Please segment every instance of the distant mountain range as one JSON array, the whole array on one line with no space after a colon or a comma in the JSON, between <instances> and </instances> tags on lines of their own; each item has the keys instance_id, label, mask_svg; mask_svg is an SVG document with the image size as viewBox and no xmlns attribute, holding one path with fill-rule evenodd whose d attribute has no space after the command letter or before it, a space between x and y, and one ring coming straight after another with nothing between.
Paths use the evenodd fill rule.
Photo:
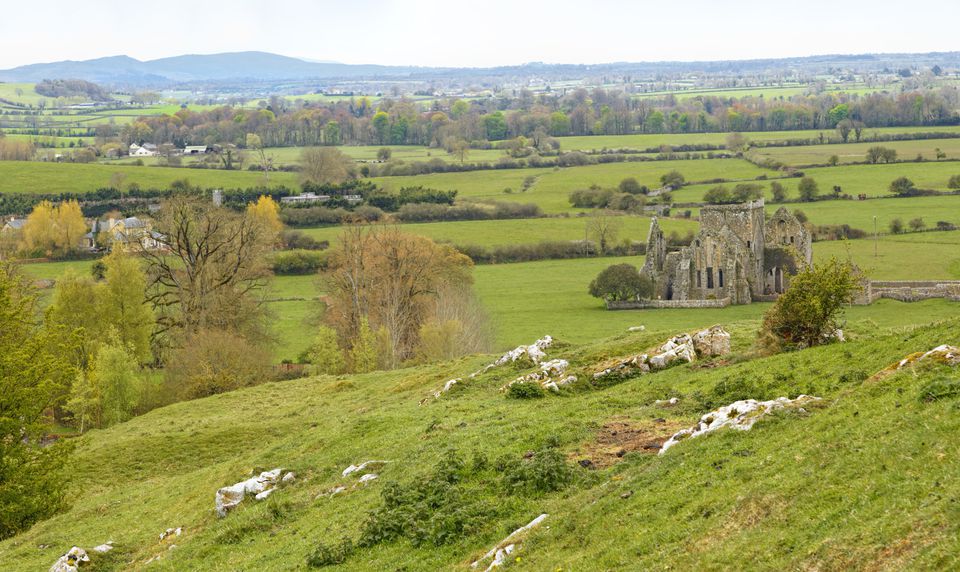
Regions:
<instances>
[{"instance_id":1,"label":"distant mountain range","mask_svg":"<svg viewBox=\"0 0 960 572\"><path fill-rule=\"evenodd\" d=\"M82 79L99 83L143 85L250 79L259 80L350 78L404 76L425 68L366 65L352 65L328 62L315 62L263 52L237 52L209 55L185 55L146 61L142 61L126 56L115 56L82 61L66 61L27 65L0 71L0 81L37 82L46 79Z\"/></svg>"},{"instance_id":2,"label":"distant mountain range","mask_svg":"<svg viewBox=\"0 0 960 572\"><path fill-rule=\"evenodd\" d=\"M813 73L835 69L870 71L939 65L945 69L960 70L960 53L830 55L774 59L694 62L623 62L589 65L531 63L523 65L481 69L475 68L440 68L404 66L358 65L300 59L263 52L251 51L205 55L185 55L146 61L137 60L128 56L116 56L88 60L33 64L0 71L0 81L37 82L46 79L80 79L108 85L147 86L165 86L182 83L252 80L258 81L413 78L521 76L566 77L601 73L656 74L683 72L698 73L744 73L778 70L801 70Z\"/></svg>"}]
</instances>

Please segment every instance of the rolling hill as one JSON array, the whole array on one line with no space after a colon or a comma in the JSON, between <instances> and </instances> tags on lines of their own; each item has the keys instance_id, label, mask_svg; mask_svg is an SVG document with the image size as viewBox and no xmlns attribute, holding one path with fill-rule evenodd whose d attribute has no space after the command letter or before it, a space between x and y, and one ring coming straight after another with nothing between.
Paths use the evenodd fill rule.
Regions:
<instances>
[{"instance_id":1,"label":"rolling hill","mask_svg":"<svg viewBox=\"0 0 960 572\"><path fill-rule=\"evenodd\" d=\"M498 388L530 369L506 365L470 379L464 376L491 361L492 356L476 356L442 364L355 376L319 377L269 384L159 409L131 421L80 437L71 467L75 481L70 510L0 544L0 562L10 570L45 569L74 544L89 549L111 539L114 551L93 555L87 570L304 570L326 563L336 570L466 570L512 531L532 522L540 526L514 536L503 565L509 570L838 570L944 570L960 566L960 416L960 369L931 360L877 375L906 355L947 343L959 344L957 318L917 328L883 330L868 322L848 324L849 342L759 359L750 352L756 321L728 324L734 353L603 386L584 383L600 362L652 347L674 332L635 332L577 347L559 342L547 349L548 358L566 358L582 380L559 394L535 399L509 399ZM802 393L823 398L802 408L774 412L746 432L728 429L680 442L658 456L658 446L677 429L693 425L702 414L742 399L794 398ZM280 466L297 477L262 502L247 498L222 519L213 512L216 489ZM435 400L431 394L455 376L464 380ZM368 460L386 461L351 474L344 469ZM181 532L158 540L162 532L179 528Z\"/></svg>"}]
</instances>

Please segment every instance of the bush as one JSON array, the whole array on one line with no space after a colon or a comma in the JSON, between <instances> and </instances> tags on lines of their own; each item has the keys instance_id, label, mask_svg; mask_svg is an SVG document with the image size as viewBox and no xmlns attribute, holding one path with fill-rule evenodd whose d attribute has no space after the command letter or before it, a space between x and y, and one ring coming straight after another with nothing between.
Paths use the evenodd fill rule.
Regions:
<instances>
[{"instance_id":1,"label":"bush","mask_svg":"<svg viewBox=\"0 0 960 572\"><path fill-rule=\"evenodd\" d=\"M345 563L344 562L354 553L354 547L351 539L345 538L340 543L333 545L328 545L321 542L314 551L307 558L307 563L308 567L317 568Z\"/></svg>"},{"instance_id":2,"label":"bush","mask_svg":"<svg viewBox=\"0 0 960 572\"><path fill-rule=\"evenodd\" d=\"M478 499L478 492L474 489L468 489L460 483L468 474L463 463L454 451L448 451L442 460L435 466L431 475L419 478L405 484L387 483L382 490L380 506L370 511L362 526L358 546L369 547L385 542L406 538L416 546L427 544L438 546L459 540L497 513L496 507Z\"/></svg>"},{"instance_id":3,"label":"bush","mask_svg":"<svg viewBox=\"0 0 960 572\"><path fill-rule=\"evenodd\" d=\"M515 399L536 399L545 397L546 392L538 382L518 382L510 385L507 391L507 397Z\"/></svg>"},{"instance_id":4,"label":"bush","mask_svg":"<svg viewBox=\"0 0 960 572\"><path fill-rule=\"evenodd\" d=\"M784 186L778 181L771 182L771 191L773 198L773 202L777 203L782 202L786 199L786 190Z\"/></svg>"},{"instance_id":5,"label":"bush","mask_svg":"<svg viewBox=\"0 0 960 572\"><path fill-rule=\"evenodd\" d=\"M890 221L889 225L889 229L892 234L901 234L905 231L905 227L902 218L895 218Z\"/></svg>"},{"instance_id":6,"label":"bush","mask_svg":"<svg viewBox=\"0 0 960 572\"><path fill-rule=\"evenodd\" d=\"M647 276L641 276L636 267L629 264L618 264L610 266L601 272L591 283L589 287L589 292L592 296L608 301L625 301L651 297L654 289L652 281Z\"/></svg>"},{"instance_id":7,"label":"bush","mask_svg":"<svg viewBox=\"0 0 960 572\"><path fill-rule=\"evenodd\" d=\"M306 250L323 250L329 248L329 242L325 240L320 242L311 236L300 231L292 230L284 230L282 234L282 241L286 249L297 250L295 249Z\"/></svg>"},{"instance_id":8,"label":"bush","mask_svg":"<svg viewBox=\"0 0 960 572\"><path fill-rule=\"evenodd\" d=\"M850 262L840 262L835 258L827 262L807 267L791 278L788 289L764 316L759 342L761 347L769 351L778 351L819 345L830 341L830 336L838 327L838 320L845 306L853 302L856 294L860 289L859 276Z\"/></svg>"},{"instance_id":9,"label":"bush","mask_svg":"<svg viewBox=\"0 0 960 572\"><path fill-rule=\"evenodd\" d=\"M949 179L948 184L948 188L952 190L960 190L960 175L954 175Z\"/></svg>"},{"instance_id":10,"label":"bush","mask_svg":"<svg viewBox=\"0 0 960 572\"><path fill-rule=\"evenodd\" d=\"M283 250L273 254L272 272L280 276L298 276L306 274L316 274L318 271L327 267L327 254L324 252L319 252L315 250Z\"/></svg>"},{"instance_id":11,"label":"bush","mask_svg":"<svg viewBox=\"0 0 960 572\"><path fill-rule=\"evenodd\" d=\"M799 196L801 201L808 202L817 200L819 189L816 180L810 177L803 177L798 185Z\"/></svg>"},{"instance_id":12,"label":"bush","mask_svg":"<svg viewBox=\"0 0 960 572\"><path fill-rule=\"evenodd\" d=\"M728 188L722 185L718 185L708 190L703 197L704 202L711 204L729 204L735 202Z\"/></svg>"},{"instance_id":13,"label":"bush","mask_svg":"<svg viewBox=\"0 0 960 572\"><path fill-rule=\"evenodd\" d=\"M173 353L165 371L166 381L173 395L181 399L189 399L208 396L268 381L268 366L272 359L268 350L259 345L252 344L244 338L229 331L212 328L198 332L183 340L183 346Z\"/></svg>"},{"instance_id":14,"label":"bush","mask_svg":"<svg viewBox=\"0 0 960 572\"><path fill-rule=\"evenodd\" d=\"M523 458L518 461L510 463L501 463L503 473L502 480L505 489L512 493L520 493L524 492L543 493L562 490L573 480L574 472L566 462L564 455L554 447L548 447L535 452L531 458Z\"/></svg>"},{"instance_id":15,"label":"bush","mask_svg":"<svg viewBox=\"0 0 960 572\"><path fill-rule=\"evenodd\" d=\"M619 185L619 192L633 194L646 194L650 191L646 186L640 185L636 179L632 177L629 177L622 180Z\"/></svg>"}]
</instances>

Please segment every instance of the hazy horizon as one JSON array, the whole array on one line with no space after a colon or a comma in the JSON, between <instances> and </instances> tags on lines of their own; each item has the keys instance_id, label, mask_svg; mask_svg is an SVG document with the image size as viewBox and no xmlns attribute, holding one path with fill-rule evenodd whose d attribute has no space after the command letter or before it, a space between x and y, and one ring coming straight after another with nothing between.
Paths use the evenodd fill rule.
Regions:
<instances>
[{"instance_id":1,"label":"hazy horizon","mask_svg":"<svg viewBox=\"0 0 960 572\"><path fill-rule=\"evenodd\" d=\"M145 16L119 2L105 0L80 6L60 0L50 3L57 15L36 25L35 7L19 4L4 7L6 16L0 24L0 70L31 64L126 55L142 61L187 54L262 51L304 59L345 63L438 67L495 67L530 63L597 64L623 62L744 60L838 54L948 52L960 49L953 40L952 24L960 13L960 3L944 0L931 0L922 11L892 11L881 3L852 0L842 4L811 0L793 13L751 0L719 5L708 0L691 0L681 8L657 3L598 0L587 8L571 0L558 0L545 9L525 3L492 0L479 7L451 5L435 0L404 3L393 0L358 0L350 4L289 0L282 10L266 13L253 0L238 0L227 14L214 6L196 5L188 11L154 11ZM922 27L924 34L909 33Z\"/></svg>"}]
</instances>

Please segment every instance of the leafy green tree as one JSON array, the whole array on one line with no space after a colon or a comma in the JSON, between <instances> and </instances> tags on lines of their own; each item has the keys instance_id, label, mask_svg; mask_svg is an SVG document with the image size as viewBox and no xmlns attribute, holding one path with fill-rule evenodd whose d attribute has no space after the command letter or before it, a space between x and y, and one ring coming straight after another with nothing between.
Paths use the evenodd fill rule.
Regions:
<instances>
[{"instance_id":1,"label":"leafy green tree","mask_svg":"<svg viewBox=\"0 0 960 572\"><path fill-rule=\"evenodd\" d=\"M926 224L922 217L916 217L918 218L911 219L908 224L913 232L919 232L926 228Z\"/></svg>"},{"instance_id":2,"label":"leafy green tree","mask_svg":"<svg viewBox=\"0 0 960 572\"><path fill-rule=\"evenodd\" d=\"M350 359L353 373L367 373L375 370L378 364L377 347L377 337L374 331L370 327L369 322L365 316L361 320L357 336L350 351Z\"/></svg>"},{"instance_id":3,"label":"leafy green tree","mask_svg":"<svg viewBox=\"0 0 960 572\"><path fill-rule=\"evenodd\" d=\"M673 170L661 176L660 181L662 186L666 187L668 186L674 189L677 189L681 187L685 184L685 178L678 170Z\"/></svg>"},{"instance_id":4,"label":"leafy green tree","mask_svg":"<svg viewBox=\"0 0 960 572\"><path fill-rule=\"evenodd\" d=\"M820 345L831 341L840 324L844 307L852 303L861 288L858 274L852 263L833 258L826 262L808 266L791 278L788 289L765 315L758 342L761 347L772 352Z\"/></svg>"},{"instance_id":5,"label":"leafy green tree","mask_svg":"<svg viewBox=\"0 0 960 572\"><path fill-rule=\"evenodd\" d=\"M387 147L382 147L377 150L377 157L378 161L384 162L389 160L392 156L392 152L391 148Z\"/></svg>"},{"instance_id":6,"label":"leafy green tree","mask_svg":"<svg viewBox=\"0 0 960 572\"><path fill-rule=\"evenodd\" d=\"M506 138L507 132L507 124L503 112L497 111L492 113L488 114L483 117L483 124L486 136L489 141L498 141Z\"/></svg>"},{"instance_id":7,"label":"leafy green tree","mask_svg":"<svg viewBox=\"0 0 960 572\"><path fill-rule=\"evenodd\" d=\"M798 186L799 196L801 200L806 202L815 201L819 194L819 188L816 180L811 177L803 177Z\"/></svg>"},{"instance_id":8,"label":"leafy green tree","mask_svg":"<svg viewBox=\"0 0 960 572\"><path fill-rule=\"evenodd\" d=\"M708 190L703 197L704 202L711 204L728 204L734 202L734 200L728 188L722 185L718 185Z\"/></svg>"},{"instance_id":9,"label":"leafy green tree","mask_svg":"<svg viewBox=\"0 0 960 572\"><path fill-rule=\"evenodd\" d=\"M638 194L645 194L643 185L640 185L636 179L632 177L626 177L619 184L619 189L621 193Z\"/></svg>"},{"instance_id":10,"label":"leafy green tree","mask_svg":"<svg viewBox=\"0 0 960 572\"><path fill-rule=\"evenodd\" d=\"M316 337L309 353L310 362L316 367L318 373L335 375L344 372L345 366L343 352L339 345L336 331L328 326L320 326Z\"/></svg>"},{"instance_id":11,"label":"leafy green tree","mask_svg":"<svg viewBox=\"0 0 960 572\"><path fill-rule=\"evenodd\" d=\"M763 194L763 189L761 185L753 183L739 183L734 188L732 195L735 201L742 203L762 198Z\"/></svg>"},{"instance_id":12,"label":"leafy green tree","mask_svg":"<svg viewBox=\"0 0 960 572\"><path fill-rule=\"evenodd\" d=\"M68 478L63 469L71 448L69 444L59 443L49 447L40 447L39 440L46 426L43 412L63 402L76 372L67 356L75 350L72 335L63 327L37 327L36 319L35 296L9 265L0 265L0 539L7 538L56 513L63 507Z\"/></svg>"},{"instance_id":13,"label":"leafy green tree","mask_svg":"<svg viewBox=\"0 0 960 572\"><path fill-rule=\"evenodd\" d=\"M128 420L132 416L140 398L141 385L137 360L132 348L122 343L114 332L111 341L101 346L96 357L92 375L100 395L103 426L108 426Z\"/></svg>"},{"instance_id":14,"label":"leafy green tree","mask_svg":"<svg viewBox=\"0 0 960 572\"><path fill-rule=\"evenodd\" d=\"M890 183L889 190L893 194L901 196L908 196L914 193L916 189L914 183L906 177L899 177Z\"/></svg>"},{"instance_id":15,"label":"leafy green tree","mask_svg":"<svg viewBox=\"0 0 960 572\"><path fill-rule=\"evenodd\" d=\"M99 302L100 287L89 276L81 276L69 269L56 283L50 304L46 313L46 319L49 324L61 327L68 331L78 331L81 341L81 350L76 357L77 366L85 366L89 357L95 354L106 333L104 327L107 322L100 317L101 308Z\"/></svg>"},{"instance_id":16,"label":"leafy green tree","mask_svg":"<svg viewBox=\"0 0 960 572\"><path fill-rule=\"evenodd\" d=\"M785 201L786 197L786 190L784 186L778 181L771 182L771 191L773 198L773 202L778 203Z\"/></svg>"},{"instance_id":17,"label":"leafy green tree","mask_svg":"<svg viewBox=\"0 0 960 572\"><path fill-rule=\"evenodd\" d=\"M889 225L889 229L892 234L902 234L905 229L903 221L901 218L895 218L890 221Z\"/></svg>"},{"instance_id":18,"label":"leafy green tree","mask_svg":"<svg viewBox=\"0 0 960 572\"><path fill-rule=\"evenodd\" d=\"M608 301L626 301L647 298L653 296L654 286L649 278L640 274L636 267L629 264L615 264L605 269L590 283L589 292L592 296Z\"/></svg>"},{"instance_id":19,"label":"leafy green tree","mask_svg":"<svg viewBox=\"0 0 960 572\"><path fill-rule=\"evenodd\" d=\"M389 140L390 122L389 115L383 111L378 111L371 120L371 124L373 128L378 143L381 145L385 144Z\"/></svg>"},{"instance_id":20,"label":"leafy green tree","mask_svg":"<svg viewBox=\"0 0 960 572\"><path fill-rule=\"evenodd\" d=\"M150 339L155 323L153 311L145 301L147 284L146 276L139 258L124 253L118 248L104 259L105 278L100 295L100 320L114 328L121 344L129 346L139 363L147 363L151 357Z\"/></svg>"}]
</instances>

